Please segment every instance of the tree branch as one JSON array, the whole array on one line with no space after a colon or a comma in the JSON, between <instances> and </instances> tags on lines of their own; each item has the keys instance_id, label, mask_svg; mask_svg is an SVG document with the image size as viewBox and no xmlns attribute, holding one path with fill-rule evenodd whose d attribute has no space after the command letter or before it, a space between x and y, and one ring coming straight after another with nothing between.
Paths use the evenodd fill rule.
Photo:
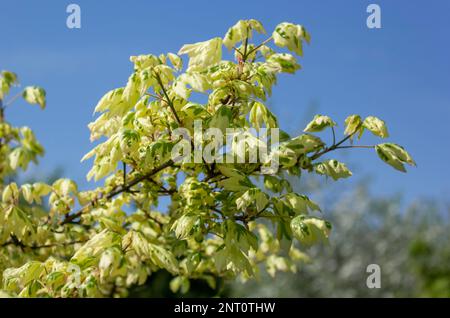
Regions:
<instances>
[{"instance_id":1,"label":"tree branch","mask_svg":"<svg viewBox=\"0 0 450 318\"><path fill-rule=\"evenodd\" d=\"M27 245L18 240L15 236L11 236L11 240L4 243L0 245L2 248L7 246L12 245L22 248L22 249L27 248L33 249L49 248L61 246L67 246L76 244L80 243L84 243L88 241L86 240L81 240L66 242L60 243L56 243L40 245Z\"/></svg>"},{"instance_id":2,"label":"tree branch","mask_svg":"<svg viewBox=\"0 0 450 318\"><path fill-rule=\"evenodd\" d=\"M311 160L314 160L329 152L342 147L338 147L345 142L357 133L361 125L361 123L355 130L353 133L347 136L337 143L335 143L331 146L328 148L326 148L322 151L317 153L310 157Z\"/></svg>"},{"instance_id":3,"label":"tree branch","mask_svg":"<svg viewBox=\"0 0 450 318\"><path fill-rule=\"evenodd\" d=\"M348 146L342 146L336 147L336 149L340 149L353 148L375 148L375 146L373 145L350 145Z\"/></svg>"},{"instance_id":4,"label":"tree branch","mask_svg":"<svg viewBox=\"0 0 450 318\"><path fill-rule=\"evenodd\" d=\"M272 36L270 37L257 46L252 49L248 52L247 51L247 56L248 56L260 48L264 45L271 41L273 38Z\"/></svg>"},{"instance_id":5,"label":"tree branch","mask_svg":"<svg viewBox=\"0 0 450 318\"><path fill-rule=\"evenodd\" d=\"M130 190L130 188L154 175L164 169L173 165L175 163L171 160L168 161L153 169L146 174L136 178L128 183L117 187L108 193L105 198L109 200L121 193ZM85 212L94 207L96 203L96 200L90 202L84 206L76 212L68 216L59 224L63 225L71 222L75 219L79 217Z\"/></svg>"}]
</instances>

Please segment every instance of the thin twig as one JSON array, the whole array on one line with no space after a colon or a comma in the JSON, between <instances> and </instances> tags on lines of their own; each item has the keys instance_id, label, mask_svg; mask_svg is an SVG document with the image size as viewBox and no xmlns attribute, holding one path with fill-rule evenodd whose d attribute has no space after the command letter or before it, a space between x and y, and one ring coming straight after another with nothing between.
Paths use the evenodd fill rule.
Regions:
<instances>
[{"instance_id":1,"label":"thin twig","mask_svg":"<svg viewBox=\"0 0 450 318\"><path fill-rule=\"evenodd\" d=\"M234 46L233 45L233 49L237 52L242 56L243 56L243 54L239 49Z\"/></svg>"},{"instance_id":2,"label":"thin twig","mask_svg":"<svg viewBox=\"0 0 450 318\"><path fill-rule=\"evenodd\" d=\"M171 160L168 161L153 169L148 173L139 177L137 177L133 180L126 184L117 187L111 191L106 195L106 201L111 199L122 192L130 190L130 188L154 175L164 169L173 165L175 163ZM94 207L96 203L96 200L90 202L74 213L66 217L60 224L63 225L69 223L75 219L79 217L85 212Z\"/></svg>"},{"instance_id":3,"label":"thin twig","mask_svg":"<svg viewBox=\"0 0 450 318\"><path fill-rule=\"evenodd\" d=\"M155 77L163 92L163 93L167 100L166 101L170 108L178 124L181 125L181 121L176 111L172 101L168 95L167 91L166 90L158 73L155 72Z\"/></svg>"},{"instance_id":4,"label":"thin twig","mask_svg":"<svg viewBox=\"0 0 450 318\"><path fill-rule=\"evenodd\" d=\"M249 31L247 27L246 37L244 41L244 54L242 58L244 63L245 63L246 60L248 56L247 50L248 48L248 35Z\"/></svg>"},{"instance_id":5,"label":"thin twig","mask_svg":"<svg viewBox=\"0 0 450 318\"><path fill-rule=\"evenodd\" d=\"M1 247L5 247L10 245L14 245L23 248L21 249L27 248L34 249L49 248L61 246L65 246L72 245L80 243L84 243L88 241L86 240L82 240L67 242L60 243L56 243L41 245L26 245L18 240L18 239L14 237L14 239L12 236L12 240L6 242L1 245L0 246Z\"/></svg>"},{"instance_id":6,"label":"thin twig","mask_svg":"<svg viewBox=\"0 0 450 318\"><path fill-rule=\"evenodd\" d=\"M342 146L336 147L336 149L340 149L353 148L375 148L375 146L373 145L350 145L348 146Z\"/></svg>"},{"instance_id":7,"label":"thin twig","mask_svg":"<svg viewBox=\"0 0 450 318\"><path fill-rule=\"evenodd\" d=\"M338 143L334 144L328 148L326 148L322 151L317 153L310 157L311 160L314 160L318 158L327 153L336 149L342 144L352 137L357 131L358 133L359 127L362 125L359 125L352 134L349 135L344 138L340 141Z\"/></svg>"},{"instance_id":8,"label":"thin twig","mask_svg":"<svg viewBox=\"0 0 450 318\"><path fill-rule=\"evenodd\" d=\"M247 56L248 56L260 48L264 45L266 44L274 38L272 36L270 37L257 46L250 50L247 54Z\"/></svg>"},{"instance_id":9,"label":"thin twig","mask_svg":"<svg viewBox=\"0 0 450 318\"><path fill-rule=\"evenodd\" d=\"M22 91L18 93L9 100L3 105L3 108L5 108L12 104L16 99L22 95Z\"/></svg>"},{"instance_id":10,"label":"thin twig","mask_svg":"<svg viewBox=\"0 0 450 318\"><path fill-rule=\"evenodd\" d=\"M161 97L161 96L153 94L147 92L144 94L159 100L160 101L165 101L164 98Z\"/></svg>"},{"instance_id":11,"label":"thin twig","mask_svg":"<svg viewBox=\"0 0 450 318\"><path fill-rule=\"evenodd\" d=\"M122 162L123 168L123 185L125 185L127 181L127 177L126 164L125 162Z\"/></svg>"},{"instance_id":12,"label":"thin twig","mask_svg":"<svg viewBox=\"0 0 450 318\"><path fill-rule=\"evenodd\" d=\"M332 133L333 137L333 145L335 145L336 141L335 131L333 126L331 126Z\"/></svg>"}]
</instances>

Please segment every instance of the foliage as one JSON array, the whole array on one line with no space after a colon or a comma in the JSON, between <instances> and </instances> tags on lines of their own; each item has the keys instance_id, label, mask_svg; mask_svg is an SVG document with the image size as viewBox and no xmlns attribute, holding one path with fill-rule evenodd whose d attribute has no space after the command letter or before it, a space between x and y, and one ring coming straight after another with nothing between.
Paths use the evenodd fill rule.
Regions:
<instances>
[{"instance_id":1,"label":"foliage","mask_svg":"<svg viewBox=\"0 0 450 318\"><path fill-rule=\"evenodd\" d=\"M278 273L275 278L264 275L259 280L245 283L236 282L228 287L229 295L235 297L407 297L449 297L450 285L449 241L450 225L447 211L434 202L419 200L407 206L403 207L399 196L375 197L368 192L366 185L361 185L345 194L339 193L340 199L332 199L332 206L328 211L328 216L335 228L329 245L324 248L318 246L310 251L310 263L300 268L297 274L287 273ZM369 274L365 270L369 264L379 264L381 271L381 288L369 289L366 285L366 280ZM325 191L329 199L333 195L334 187L327 189L322 184L319 188L310 190L318 194Z\"/></svg>"},{"instance_id":2,"label":"foliage","mask_svg":"<svg viewBox=\"0 0 450 318\"><path fill-rule=\"evenodd\" d=\"M272 139L274 144L266 159L260 158L259 162L235 163L208 162L204 157L196 164L196 150L188 162L175 160L172 151L184 141L175 136L176 128L183 128L192 134L197 121L205 128L241 128L249 148L235 143L223 150L228 154L249 158L251 148L263 145L267 150L270 139L265 142L250 137L250 129L278 128L278 122L274 114L264 105L281 73L295 73L300 67L295 56L287 52L303 55L303 43L310 43L311 37L304 27L288 23L280 23L269 38L258 45L250 43L254 32L265 34L263 26L256 19L237 22L222 38L184 45L177 54L131 56L134 69L124 87L115 88L104 95L95 107L99 117L89 125L92 141L102 139L83 159L95 158L87 179L104 180L103 186L82 192L72 180L60 179L51 184L40 182L20 186L14 183L2 185L0 248L3 293L13 296L34 297L81 297L126 296L130 287L144 283L153 272L163 268L175 276L169 285L175 291L188 291L190 279L201 279L213 287L217 284L215 277L231 279L237 276L248 279L258 275L258 264L264 263L272 276L277 271L296 271L296 262L307 258L302 250L314 244L327 241L331 226L323 217L318 206L305 195L293 192L287 175L299 176L303 172L316 173L337 179L349 177L351 173L345 165L335 160L317 161L327 154L338 149L369 146L343 145L358 132L360 138L366 129L383 138L388 134L383 121L371 116L362 121L352 114L346 121L345 137L337 142L335 138L334 121L325 116L316 116L306 129L307 133L331 129L334 141L328 146L319 137L306 133L292 138L281 130L279 143ZM1 175L5 176L19 168L24 168L44 152L29 128L12 128L4 119L2 103L1 129L2 147ZM376 147L378 155L387 163L403 171L404 163L415 165L404 149L394 144L384 143ZM26 101L45 107L45 90L30 86L21 93ZM1 103L18 79L13 73L3 71L1 79ZM194 131L194 139L187 143L188 148L207 147L212 141L196 137ZM234 50L235 61L222 60L222 45ZM279 158L279 167L269 175L263 171L271 164L267 158ZM169 196L170 202L165 212L155 211L162 196ZM190 60L184 72L182 57L185 53ZM197 95L206 96L205 103L198 102ZM300 244L292 243L295 236Z\"/></svg>"}]
</instances>

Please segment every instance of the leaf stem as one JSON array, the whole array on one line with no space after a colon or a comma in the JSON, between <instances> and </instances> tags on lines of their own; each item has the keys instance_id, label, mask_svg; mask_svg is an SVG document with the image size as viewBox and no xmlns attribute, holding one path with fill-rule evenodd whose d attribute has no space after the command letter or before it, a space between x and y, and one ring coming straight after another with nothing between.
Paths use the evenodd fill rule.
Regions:
<instances>
[{"instance_id":1,"label":"leaf stem","mask_svg":"<svg viewBox=\"0 0 450 318\"><path fill-rule=\"evenodd\" d=\"M317 153L310 157L311 160L314 160L329 152L339 148L341 148L342 147L338 147L341 145L352 137L358 130L361 125L361 123L355 130L352 134L348 135L340 141L337 143L335 143L331 146L327 148L326 148L320 152Z\"/></svg>"},{"instance_id":2,"label":"leaf stem","mask_svg":"<svg viewBox=\"0 0 450 318\"><path fill-rule=\"evenodd\" d=\"M23 92L21 91L15 95L3 105L3 108L5 108L13 103L17 98L21 96Z\"/></svg>"},{"instance_id":3,"label":"leaf stem","mask_svg":"<svg viewBox=\"0 0 450 318\"><path fill-rule=\"evenodd\" d=\"M168 95L167 91L166 90L158 73L155 72L155 77L163 92L163 93L167 100L166 101L170 108L178 124L181 125L181 121L177 113L173 104L173 102Z\"/></svg>"},{"instance_id":4,"label":"leaf stem","mask_svg":"<svg viewBox=\"0 0 450 318\"><path fill-rule=\"evenodd\" d=\"M375 148L375 145L351 145L347 146L342 146L336 147L336 149L340 149L353 148Z\"/></svg>"},{"instance_id":5,"label":"leaf stem","mask_svg":"<svg viewBox=\"0 0 450 318\"><path fill-rule=\"evenodd\" d=\"M257 46L250 50L247 54L247 56L248 56L260 48L264 45L271 41L273 38L271 35L270 37Z\"/></svg>"},{"instance_id":6,"label":"leaf stem","mask_svg":"<svg viewBox=\"0 0 450 318\"><path fill-rule=\"evenodd\" d=\"M108 193L105 198L108 200L123 192L129 191L131 187L132 187L146 179L154 175L164 169L174 165L174 163L172 160L168 160L168 161L158 166L153 169L148 173L139 177L137 177L128 183L117 187ZM79 217L84 213L95 206L97 200L93 200L84 206L74 213L67 216L60 224L62 225L67 224Z\"/></svg>"},{"instance_id":7,"label":"leaf stem","mask_svg":"<svg viewBox=\"0 0 450 318\"><path fill-rule=\"evenodd\" d=\"M333 145L335 145L336 141L335 131L333 126L331 126L332 133L333 137Z\"/></svg>"}]
</instances>

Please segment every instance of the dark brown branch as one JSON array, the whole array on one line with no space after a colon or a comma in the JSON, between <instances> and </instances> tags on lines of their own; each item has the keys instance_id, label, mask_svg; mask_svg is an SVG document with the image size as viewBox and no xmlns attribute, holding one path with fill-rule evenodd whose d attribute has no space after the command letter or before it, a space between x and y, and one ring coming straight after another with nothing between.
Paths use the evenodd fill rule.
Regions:
<instances>
[{"instance_id":1,"label":"dark brown branch","mask_svg":"<svg viewBox=\"0 0 450 318\"><path fill-rule=\"evenodd\" d=\"M128 183L117 187L110 192L105 196L106 200L110 200L117 195L123 192L128 191L134 186L143 181L149 178L164 169L173 165L175 163L171 160L168 161L153 169L146 174L136 178ZM63 225L71 222L81 216L85 212L94 207L96 203L96 200L90 202L74 213L66 217L61 223Z\"/></svg>"},{"instance_id":2,"label":"dark brown branch","mask_svg":"<svg viewBox=\"0 0 450 318\"><path fill-rule=\"evenodd\" d=\"M18 240L15 236L11 236L11 240L4 243L0 245L0 247L7 247L5 246L13 245L19 247L23 249L27 248L35 250L35 249L48 248L56 247L61 246L67 246L76 244L80 243L84 243L88 240L69 241L71 242L56 243L41 245L27 245Z\"/></svg>"},{"instance_id":3,"label":"dark brown branch","mask_svg":"<svg viewBox=\"0 0 450 318\"><path fill-rule=\"evenodd\" d=\"M252 49L248 52L247 51L247 56L251 55L252 53L256 51L264 45L271 41L273 38L272 36L270 37L257 46Z\"/></svg>"},{"instance_id":4,"label":"dark brown branch","mask_svg":"<svg viewBox=\"0 0 450 318\"><path fill-rule=\"evenodd\" d=\"M325 148L324 150L317 153L310 157L311 160L314 160L329 152L342 147L338 147L345 142L353 136L358 132L361 125L359 125L352 134L351 134L347 136L337 143L335 143L331 146L329 148Z\"/></svg>"}]
</instances>

